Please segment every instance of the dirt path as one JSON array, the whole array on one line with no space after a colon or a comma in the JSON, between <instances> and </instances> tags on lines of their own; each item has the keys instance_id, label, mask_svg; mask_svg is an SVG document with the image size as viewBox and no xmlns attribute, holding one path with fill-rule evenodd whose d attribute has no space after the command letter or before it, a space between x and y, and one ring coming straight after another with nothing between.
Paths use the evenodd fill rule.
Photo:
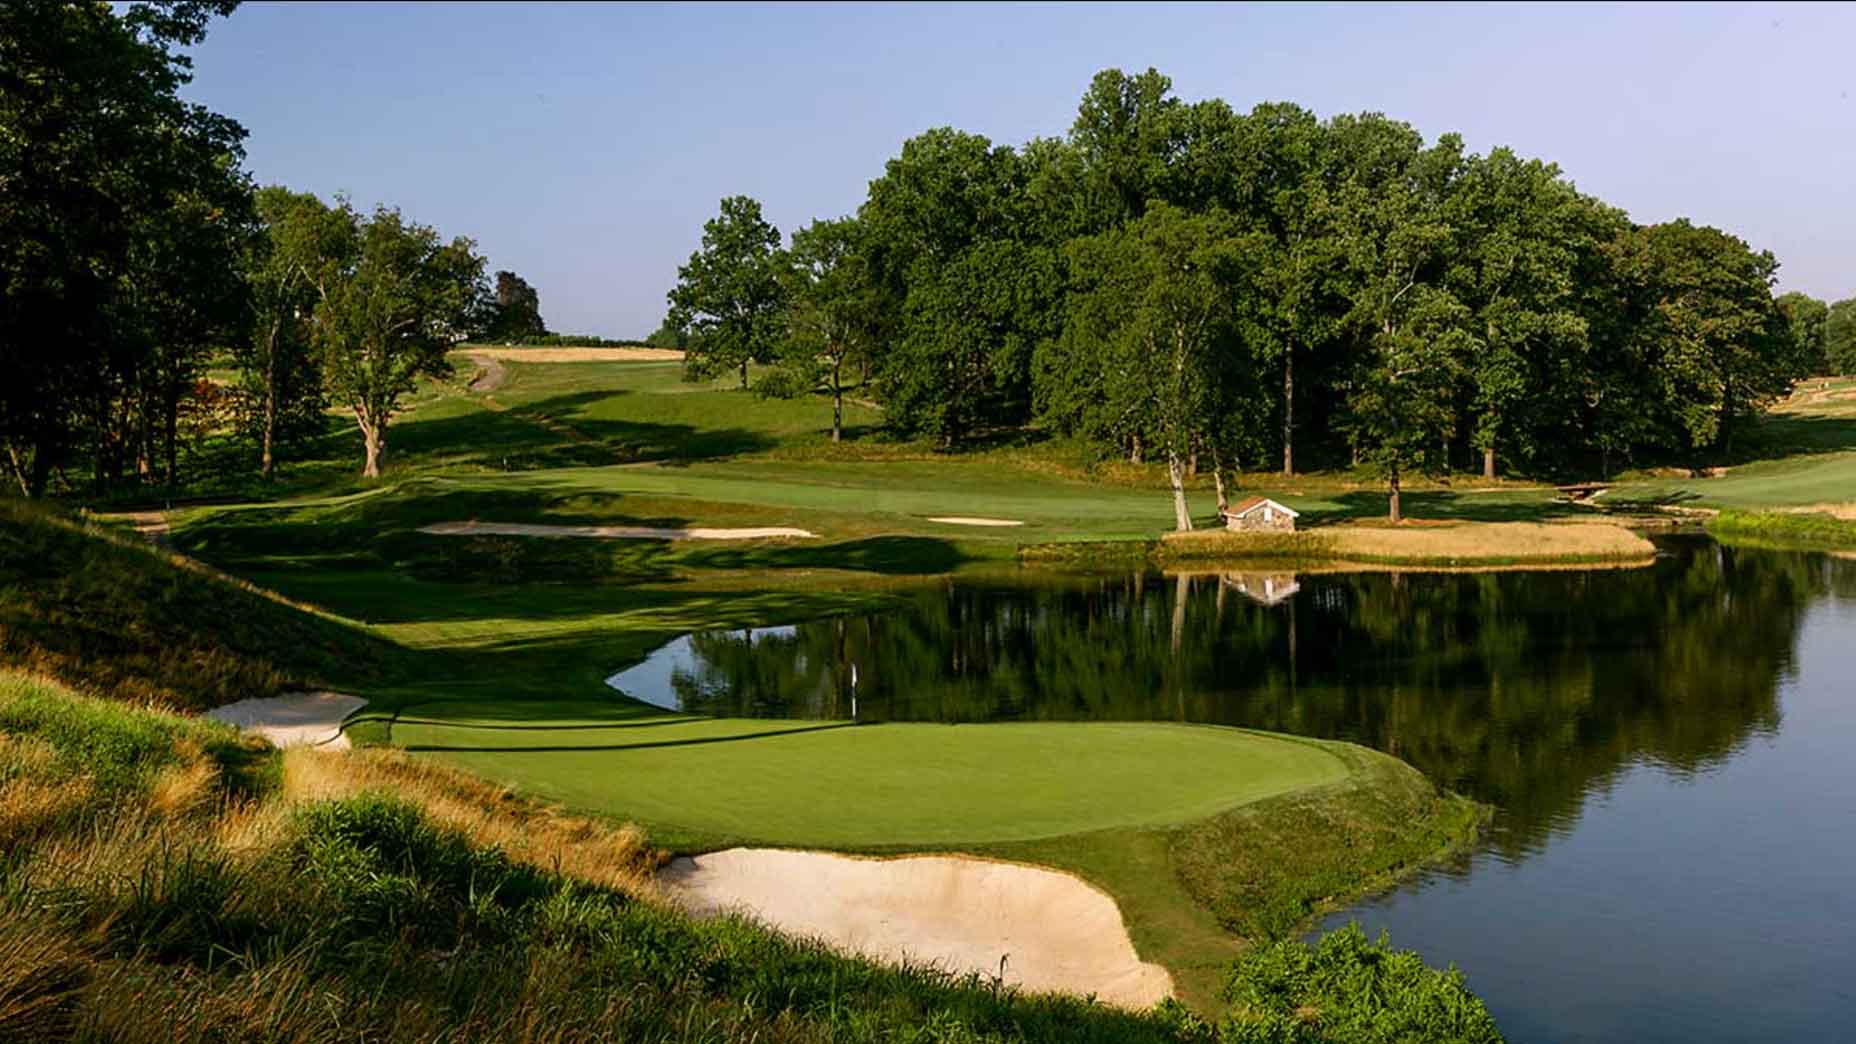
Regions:
<instances>
[{"instance_id":1,"label":"dirt path","mask_svg":"<svg viewBox=\"0 0 1856 1044\"><path fill-rule=\"evenodd\" d=\"M330 750L348 750L350 743L341 727L344 720L368 701L355 696L331 692L305 692L276 697L244 700L209 710L207 717L262 735L278 748L303 745Z\"/></svg>"},{"instance_id":2,"label":"dirt path","mask_svg":"<svg viewBox=\"0 0 1856 1044\"><path fill-rule=\"evenodd\" d=\"M916 856L888 859L860 858L817 852L739 848L675 861L659 876L668 893L697 915L741 910L775 928L879 959L927 961L956 972L995 976L1028 990L1093 994L1105 1002L1131 1008L1146 1008L1172 994L1172 981L1165 968L1139 960L1114 900L1074 876L1038 867L953 856Z\"/></svg>"},{"instance_id":3,"label":"dirt path","mask_svg":"<svg viewBox=\"0 0 1856 1044\"><path fill-rule=\"evenodd\" d=\"M464 521L431 524L418 530L428 534L468 536L497 535L549 538L741 540L777 538L815 538L816 534L804 529L789 527L692 527L678 528L606 525L555 525Z\"/></svg>"},{"instance_id":4,"label":"dirt path","mask_svg":"<svg viewBox=\"0 0 1856 1044\"><path fill-rule=\"evenodd\" d=\"M471 383L468 390L473 393L487 393L495 390L503 384L507 377L507 369L495 356L479 353L472 353L467 357L483 371Z\"/></svg>"},{"instance_id":5,"label":"dirt path","mask_svg":"<svg viewBox=\"0 0 1856 1044\"><path fill-rule=\"evenodd\" d=\"M169 546L170 525L162 511L145 511L126 514L123 517L130 522L136 533L141 536L154 546L165 549Z\"/></svg>"}]
</instances>

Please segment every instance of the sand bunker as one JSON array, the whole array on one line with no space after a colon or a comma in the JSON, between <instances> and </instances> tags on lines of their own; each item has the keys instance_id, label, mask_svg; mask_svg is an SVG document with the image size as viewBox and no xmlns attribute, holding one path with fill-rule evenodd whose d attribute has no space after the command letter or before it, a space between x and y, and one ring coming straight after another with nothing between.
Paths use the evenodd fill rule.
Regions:
<instances>
[{"instance_id":1,"label":"sand bunker","mask_svg":"<svg viewBox=\"0 0 1856 1044\"><path fill-rule=\"evenodd\" d=\"M536 363L655 361L677 361L684 359L684 353L680 350L639 347L587 347L531 348L511 346L486 346L471 344L459 348L474 357Z\"/></svg>"},{"instance_id":2,"label":"sand bunker","mask_svg":"<svg viewBox=\"0 0 1856 1044\"><path fill-rule=\"evenodd\" d=\"M343 720L367 702L359 697L331 692L309 692L270 698L249 699L208 710L207 717L262 735L277 747L314 746L332 750L347 750L350 743L341 728Z\"/></svg>"},{"instance_id":3,"label":"sand bunker","mask_svg":"<svg viewBox=\"0 0 1856 1044\"><path fill-rule=\"evenodd\" d=\"M494 535L554 538L740 540L774 538L813 538L817 535L805 529L787 527L737 527L733 528L701 527L675 528L603 525L560 525L505 523L483 523L469 521L431 524L418 531L430 534L471 536Z\"/></svg>"},{"instance_id":4,"label":"sand bunker","mask_svg":"<svg viewBox=\"0 0 1856 1044\"><path fill-rule=\"evenodd\" d=\"M964 516L938 516L928 517L927 521L955 525L993 527L1016 527L1025 524L1020 520Z\"/></svg>"},{"instance_id":5,"label":"sand bunker","mask_svg":"<svg viewBox=\"0 0 1856 1044\"><path fill-rule=\"evenodd\" d=\"M739 848L675 861L659 876L667 891L695 914L741 911L777 929L879 959L928 962L958 973L1001 974L1008 983L1030 990L1093 994L1104 1002L1132 1008L1149 1007L1172 993L1171 979L1165 968L1139 960L1114 900L1074 876L1043 868L940 855L878 860L804 851Z\"/></svg>"}]
</instances>

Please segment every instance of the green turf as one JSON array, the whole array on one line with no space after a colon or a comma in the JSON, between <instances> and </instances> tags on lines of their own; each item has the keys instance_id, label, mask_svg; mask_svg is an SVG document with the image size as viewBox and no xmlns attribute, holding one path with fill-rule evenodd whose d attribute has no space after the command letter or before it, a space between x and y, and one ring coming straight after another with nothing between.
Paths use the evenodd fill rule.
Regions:
<instances>
[{"instance_id":1,"label":"green turf","mask_svg":"<svg viewBox=\"0 0 1856 1044\"><path fill-rule=\"evenodd\" d=\"M1023 840L1112 828L1183 823L1288 791L1336 781L1348 774L1345 764L1318 745L1234 729L1154 723L886 724L804 721L650 719L616 722L599 719L507 724L443 724L426 715L421 722L395 721L391 742L415 751L431 751L481 774L566 803L641 822L657 836L703 836L717 841L853 848Z\"/></svg>"}]
</instances>

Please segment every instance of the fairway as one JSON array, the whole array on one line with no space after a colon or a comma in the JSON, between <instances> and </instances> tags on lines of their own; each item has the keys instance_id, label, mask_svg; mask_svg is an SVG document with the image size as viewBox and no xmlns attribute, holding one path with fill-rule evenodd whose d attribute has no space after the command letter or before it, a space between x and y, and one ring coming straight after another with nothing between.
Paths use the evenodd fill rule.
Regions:
<instances>
[{"instance_id":1,"label":"fairway","mask_svg":"<svg viewBox=\"0 0 1856 1044\"><path fill-rule=\"evenodd\" d=\"M1169 825L1192 821L1271 796L1342 780L1349 768L1321 744L1228 728L1160 723L885 724L664 717L614 721L609 717L557 718L515 726L463 719L446 724L442 707L425 706L392 726L393 744L438 756L531 793L648 824L655 835L686 834L718 841L866 848L1028 840L1114 828Z\"/></svg>"}]
</instances>

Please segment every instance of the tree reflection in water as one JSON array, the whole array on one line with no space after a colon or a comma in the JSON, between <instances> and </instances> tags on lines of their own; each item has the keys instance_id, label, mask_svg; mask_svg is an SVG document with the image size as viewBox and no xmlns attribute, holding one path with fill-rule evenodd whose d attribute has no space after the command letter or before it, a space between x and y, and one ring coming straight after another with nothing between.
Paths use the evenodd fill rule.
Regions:
<instances>
[{"instance_id":1,"label":"tree reflection in water","mask_svg":"<svg viewBox=\"0 0 1856 1044\"><path fill-rule=\"evenodd\" d=\"M1799 621L1810 601L1832 590L1856 591L1856 563L1814 555L1742 551L1685 539L1646 569L1465 574L1256 572L1165 576L1149 573L944 582L920 591L907 611L821 620L766 632L709 632L689 636L689 664L672 676L675 694L687 710L717 715L849 718L855 677L859 720L970 722L1022 720L1178 720L1254 727L1361 742L1404 758L1440 782L1502 808L1494 845L1518 855L1578 814L1583 798L1625 767L1642 760L1694 772L1725 758L1749 736L1778 726L1777 688L1788 672Z\"/></svg>"}]
</instances>

